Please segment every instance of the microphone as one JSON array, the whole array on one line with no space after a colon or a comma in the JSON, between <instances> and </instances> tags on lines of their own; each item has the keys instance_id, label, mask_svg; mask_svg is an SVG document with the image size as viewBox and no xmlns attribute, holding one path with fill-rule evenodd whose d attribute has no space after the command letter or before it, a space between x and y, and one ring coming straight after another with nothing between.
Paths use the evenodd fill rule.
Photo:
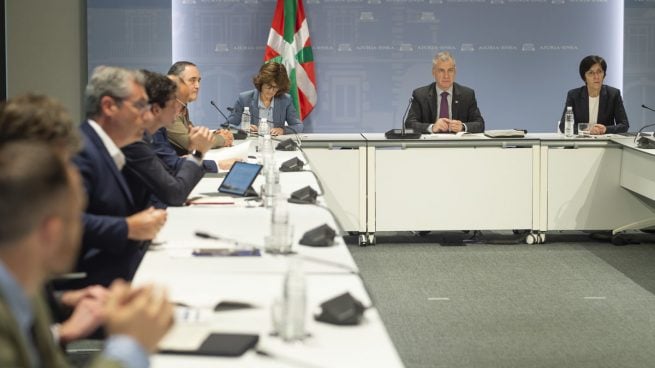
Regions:
<instances>
[{"instance_id":1,"label":"microphone","mask_svg":"<svg viewBox=\"0 0 655 368\"><path fill-rule=\"evenodd\" d=\"M655 112L655 109L649 107L643 104L642 103L641 107L651 111Z\"/></svg>"},{"instance_id":2,"label":"microphone","mask_svg":"<svg viewBox=\"0 0 655 368\"><path fill-rule=\"evenodd\" d=\"M231 133L233 133L235 139L245 139L248 137L248 133L238 128L234 127L230 125L227 117L220 109L215 103L213 100L210 100L210 104L220 113L220 115L224 117L225 121L224 123L220 125L221 127L226 128L230 130L235 130Z\"/></svg>"},{"instance_id":3,"label":"microphone","mask_svg":"<svg viewBox=\"0 0 655 368\"><path fill-rule=\"evenodd\" d=\"M653 142L652 136L642 135L642 131L646 128L650 127L655 126L655 123L651 123L643 126L644 127L640 128L635 136L634 143L636 143L639 148L655 148L655 142ZM655 110L643 104L642 103L641 107L648 110L655 112Z\"/></svg>"},{"instance_id":4,"label":"microphone","mask_svg":"<svg viewBox=\"0 0 655 368\"><path fill-rule=\"evenodd\" d=\"M401 125L401 129L392 129L384 133L387 139L416 139L420 138L421 134L416 132L412 129L405 129L405 121L409 110L413 101L413 95L409 100L407 107L403 115Z\"/></svg>"},{"instance_id":5,"label":"microphone","mask_svg":"<svg viewBox=\"0 0 655 368\"><path fill-rule=\"evenodd\" d=\"M284 127L292 131L296 139L296 142L293 142L290 138L280 142L276 148L276 150L289 151L295 150L296 147L300 149L302 145L301 143L301 139L299 135L295 129L290 126L286 126Z\"/></svg>"}]
</instances>

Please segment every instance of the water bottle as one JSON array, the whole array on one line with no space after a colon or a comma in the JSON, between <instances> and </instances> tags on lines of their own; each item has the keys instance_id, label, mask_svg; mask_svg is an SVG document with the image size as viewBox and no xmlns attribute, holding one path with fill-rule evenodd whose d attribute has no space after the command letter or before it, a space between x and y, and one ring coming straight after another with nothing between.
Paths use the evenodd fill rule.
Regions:
<instances>
[{"instance_id":1,"label":"water bottle","mask_svg":"<svg viewBox=\"0 0 655 368\"><path fill-rule=\"evenodd\" d=\"M278 194L274 198L274 204L271 211L271 224L269 241L266 245L266 251L270 253L281 254L287 254L291 252L292 240L292 228L289 222L289 213L287 200Z\"/></svg>"},{"instance_id":2,"label":"water bottle","mask_svg":"<svg viewBox=\"0 0 655 368\"><path fill-rule=\"evenodd\" d=\"M268 166L271 165L275 165L273 143L269 135L269 138L263 138L263 141L259 147L260 159L260 163L263 167L265 173ZM262 137L259 138L262 139Z\"/></svg>"},{"instance_id":3,"label":"water bottle","mask_svg":"<svg viewBox=\"0 0 655 368\"><path fill-rule=\"evenodd\" d=\"M573 113L572 108L571 106L567 106L565 116L565 120L564 133L566 138L570 138L574 136L574 117Z\"/></svg>"},{"instance_id":4,"label":"water bottle","mask_svg":"<svg viewBox=\"0 0 655 368\"><path fill-rule=\"evenodd\" d=\"M241 119L241 129L246 132L246 133L250 131L251 116L250 114L249 107L244 107L243 114L242 112Z\"/></svg>"},{"instance_id":5,"label":"water bottle","mask_svg":"<svg viewBox=\"0 0 655 368\"><path fill-rule=\"evenodd\" d=\"M265 183L263 187L262 194L263 203L264 207L269 208L273 207L275 199L278 195L280 191L279 180L279 171L273 163L265 167L264 176L265 174Z\"/></svg>"},{"instance_id":6,"label":"water bottle","mask_svg":"<svg viewBox=\"0 0 655 368\"><path fill-rule=\"evenodd\" d=\"M295 341L304 339L305 335L306 299L306 286L305 277L299 260L294 260L286 274L284 280L282 321L280 335L284 341Z\"/></svg>"},{"instance_id":7,"label":"water bottle","mask_svg":"<svg viewBox=\"0 0 655 368\"><path fill-rule=\"evenodd\" d=\"M261 152L264 145L264 143L267 139L270 140L271 138L271 130L270 125L266 119L265 118L261 118L259 122L258 131L259 138L258 139L258 147Z\"/></svg>"}]
</instances>

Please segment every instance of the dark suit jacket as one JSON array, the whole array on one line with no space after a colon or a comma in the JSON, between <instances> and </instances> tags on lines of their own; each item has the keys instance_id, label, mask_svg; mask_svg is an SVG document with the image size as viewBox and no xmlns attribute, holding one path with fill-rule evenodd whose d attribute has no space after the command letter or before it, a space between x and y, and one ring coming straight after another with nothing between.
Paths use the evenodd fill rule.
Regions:
<instances>
[{"instance_id":1,"label":"dark suit jacket","mask_svg":"<svg viewBox=\"0 0 655 368\"><path fill-rule=\"evenodd\" d=\"M135 205L132 194L124 177L119 171L99 137L86 120L80 127L84 144L83 149L72 159L81 172L88 199L84 217L84 231L82 248L76 271L87 273L87 278L79 282L69 282L68 287L80 287L96 283L107 286L116 278L131 280L145 251L142 242L128 240L128 230L126 217L145 209Z\"/></svg>"},{"instance_id":2,"label":"dark suit jacket","mask_svg":"<svg viewBox=\"0 0 655 368\"><path fill-rule=\"evenodd\" d=\"M434 124L437 119L437 108L436 81L429 85L415 89L412 94L413 100L405 122L405 128L413 128L416 132L429 133L428 129L429 125ZM478 108L474 91L467 87L454 83L453 88L452 104L451 108L452 112L451 117L455 120L459 120L466 124L467 132L478 133L484 131L484 121Z\"/></svg>"},{"instance_id":3,"label":"dark suit jacket","mask_svg":"<svg viewBox=\"0 0 655 368\"><path fill-rule=\"evenodd\" d=\"M18 325L3 297L0 292L0 367L28 367L30 360L25 339L22 338ZM51 367L56 368L69 366L61 350L54 342L50 329L51 319L47 311L46 305L42 298L38 298L33 302L35 319L34 326L34 335L37 354L38 352L43 367ZM99 356L90 366L92 368L102 368L121 367L118 363Z\"/></svg>"},{"instance_id":4,"label":"dark suit jacket","mask_svg":"<svg viewBox=\"0 0 655 368\"><path fill-rule=\"evenodd\" d=\"M152 145L158 157L173 171L178 171L181 167L186 159L179 156L174 147L169 141L166 128L161 128L152 135ZM203 160L203 167L206 172L214 173L218 172L218 168L216 162L211 160ZM183 151L183 155L189 153Z\"/></svg>"},{"instance_id":5,"label":"dark suit jacket","mask_svg":"<svg viewBox=\"0 0 655 368\"><path fill-rule=\"evenodd\" d=\"M303 132L303 124L299 118L291 97L287 92L279 96L274 97L273 118L273 127L278 128L284 128L286 133L294 133L284 125L285 121L296 133ZM238 98L231 113L228 117L228 121L232 126L239 127L241 122L241 118L244 107L248 107L251 114L251 124L258 125L259 115L259 110L258 106L259 96L259 91L255 89L240 93Z\"/></svg>"},{"instance_id":6,"label":"dark suit jacket","mask_svg":"<svg viewBox=\"0 0 655 368\"><path fill-rule=\"evenodd\" d=\"M170 170L162 160L158 157L151 144L151 137L145 132L144 139L124 147L122 151L126 157L126 164L122 171L138 207L146 207L151 205L151 195L153 195L165 205L178 206L183 205L189 194L204 175L204 169L195 163L184 159L176 171Z\"/></svg>"},{"instance_id":7,"label":"dark suit jacket","mask_svg":"<svg viewBox=\"0 0 655 368\"><path fill-rule=\"evenodd\" d=\"M602 85L600 93L597 122L606 126L606 133L622 133L628 131L629 124L621 96L620 90L609 86ZM560 131L564 132L564 116L566 112L566 107L570 105L573 109L575 123L574 130L577 135L577 124L589 122L589 98L587 86L584 86L568 91L565 105L560 122Z\"/></svg>"}]
</instances>

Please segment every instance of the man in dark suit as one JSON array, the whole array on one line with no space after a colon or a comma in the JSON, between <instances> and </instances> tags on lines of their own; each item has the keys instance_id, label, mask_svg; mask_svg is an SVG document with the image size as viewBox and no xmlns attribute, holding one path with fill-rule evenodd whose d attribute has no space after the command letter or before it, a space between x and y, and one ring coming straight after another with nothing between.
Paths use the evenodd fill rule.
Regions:
<instances>
[{"instance_id":1,"label":"man in dark suit","mask_svg":"<svg viewBox=\"0 0 655 368\"><path fill-rule=\"evenodd\" d=\"M41 292L47 279L70 270L77 254L82 228L81 213L84 206L84 197L79 173L60 153L42 143L19 141L0 146L0 204L0 266L0 367L64 367L68 366L50 331L51 321ZM155 350L158 342L171 326L173 310L165 295L151 288L131 289L125 282L117 281L111 286L106 311L106 325L109 336L103 352L90 367L148 367L147 353Z\"/></svg>"},{"instance_id":2,"label":"man in dark suit","mask_svg":"<svg viewBox=\"0 0 655 368\"><path fill-rule=\"evenodd\" d=\"M82 123L80 128L84 139L84 148L72 159L81 172L88 197L88 202L84 216L84 233L82 251L76 270L80 272L86 272L87 276L81 283L72 283L69 287L96 284L107 286L116 278L131 280L144 254L147 242L153 239L166 221L166 211L150 208L145 209L137 206L121 171L125 161L121 148L142 138L143 130L143 115L149 113L148 97L145 91L143 74L137 71L114 67L100 66L94 72L85 90L87 120Z\"/></svg>"},{"instance_id":3,"label":"man in dark suit","mask_svg":"<svg viewBox=\"0 0 655 368\"><path fill-rule=\"evenodd\" d=\"M126 157L126 164L123 172L137 205L147 206L154 202L156 207L175 206L183 205L191 191L204 175L203 162L202 158L211 147L213 140L210 132L206 137L196 148L191 156L187 159L183 160L179 168L171 170L157 154L152 144L152 136L158 129L172 125L181 108L181 98L177 94L179 89L175 82L164 75L147 71L143 71L146 78L146 90L151 104L150 113L144 125L146 130L141 140L126 146L122 150Z\"/></svg>"},{"instance_id":4,"label":"man in dark suit","mask_svg":"<svg viewBox=\"0 0 655 368\"><path fill-rule=\"evenodd\" d=\"M449 52L439 52L433 60L432 73L436 82L413 90L411 107L405 122L406 128L412 128L417 132L429 134L434 133L456 133L462 131L477 133L484 131L484 121L478 108L474 90L456 83L455 84L456 68L455 60Z\"/></svg>"}]
</instances>

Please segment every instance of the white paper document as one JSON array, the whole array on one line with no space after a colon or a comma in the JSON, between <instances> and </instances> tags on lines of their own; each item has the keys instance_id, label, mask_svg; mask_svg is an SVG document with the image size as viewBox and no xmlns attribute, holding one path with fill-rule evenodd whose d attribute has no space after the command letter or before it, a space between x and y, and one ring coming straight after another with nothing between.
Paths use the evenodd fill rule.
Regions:
<instances>
[{"instance_id":1,"label":"white paper document","mask_svg":"<svg viewBox=\"0 0 655 368\"><path fill-rule=\"evenodd\" d=\"M237 159L241 160L246 159L250 150L250 146L253 141L251 140L247 140L239 144L231 147L226 147L218 149L209 150L206 155L205 159L217 161L225 160L230 159Z\"/></svg>"}]
</instances>

